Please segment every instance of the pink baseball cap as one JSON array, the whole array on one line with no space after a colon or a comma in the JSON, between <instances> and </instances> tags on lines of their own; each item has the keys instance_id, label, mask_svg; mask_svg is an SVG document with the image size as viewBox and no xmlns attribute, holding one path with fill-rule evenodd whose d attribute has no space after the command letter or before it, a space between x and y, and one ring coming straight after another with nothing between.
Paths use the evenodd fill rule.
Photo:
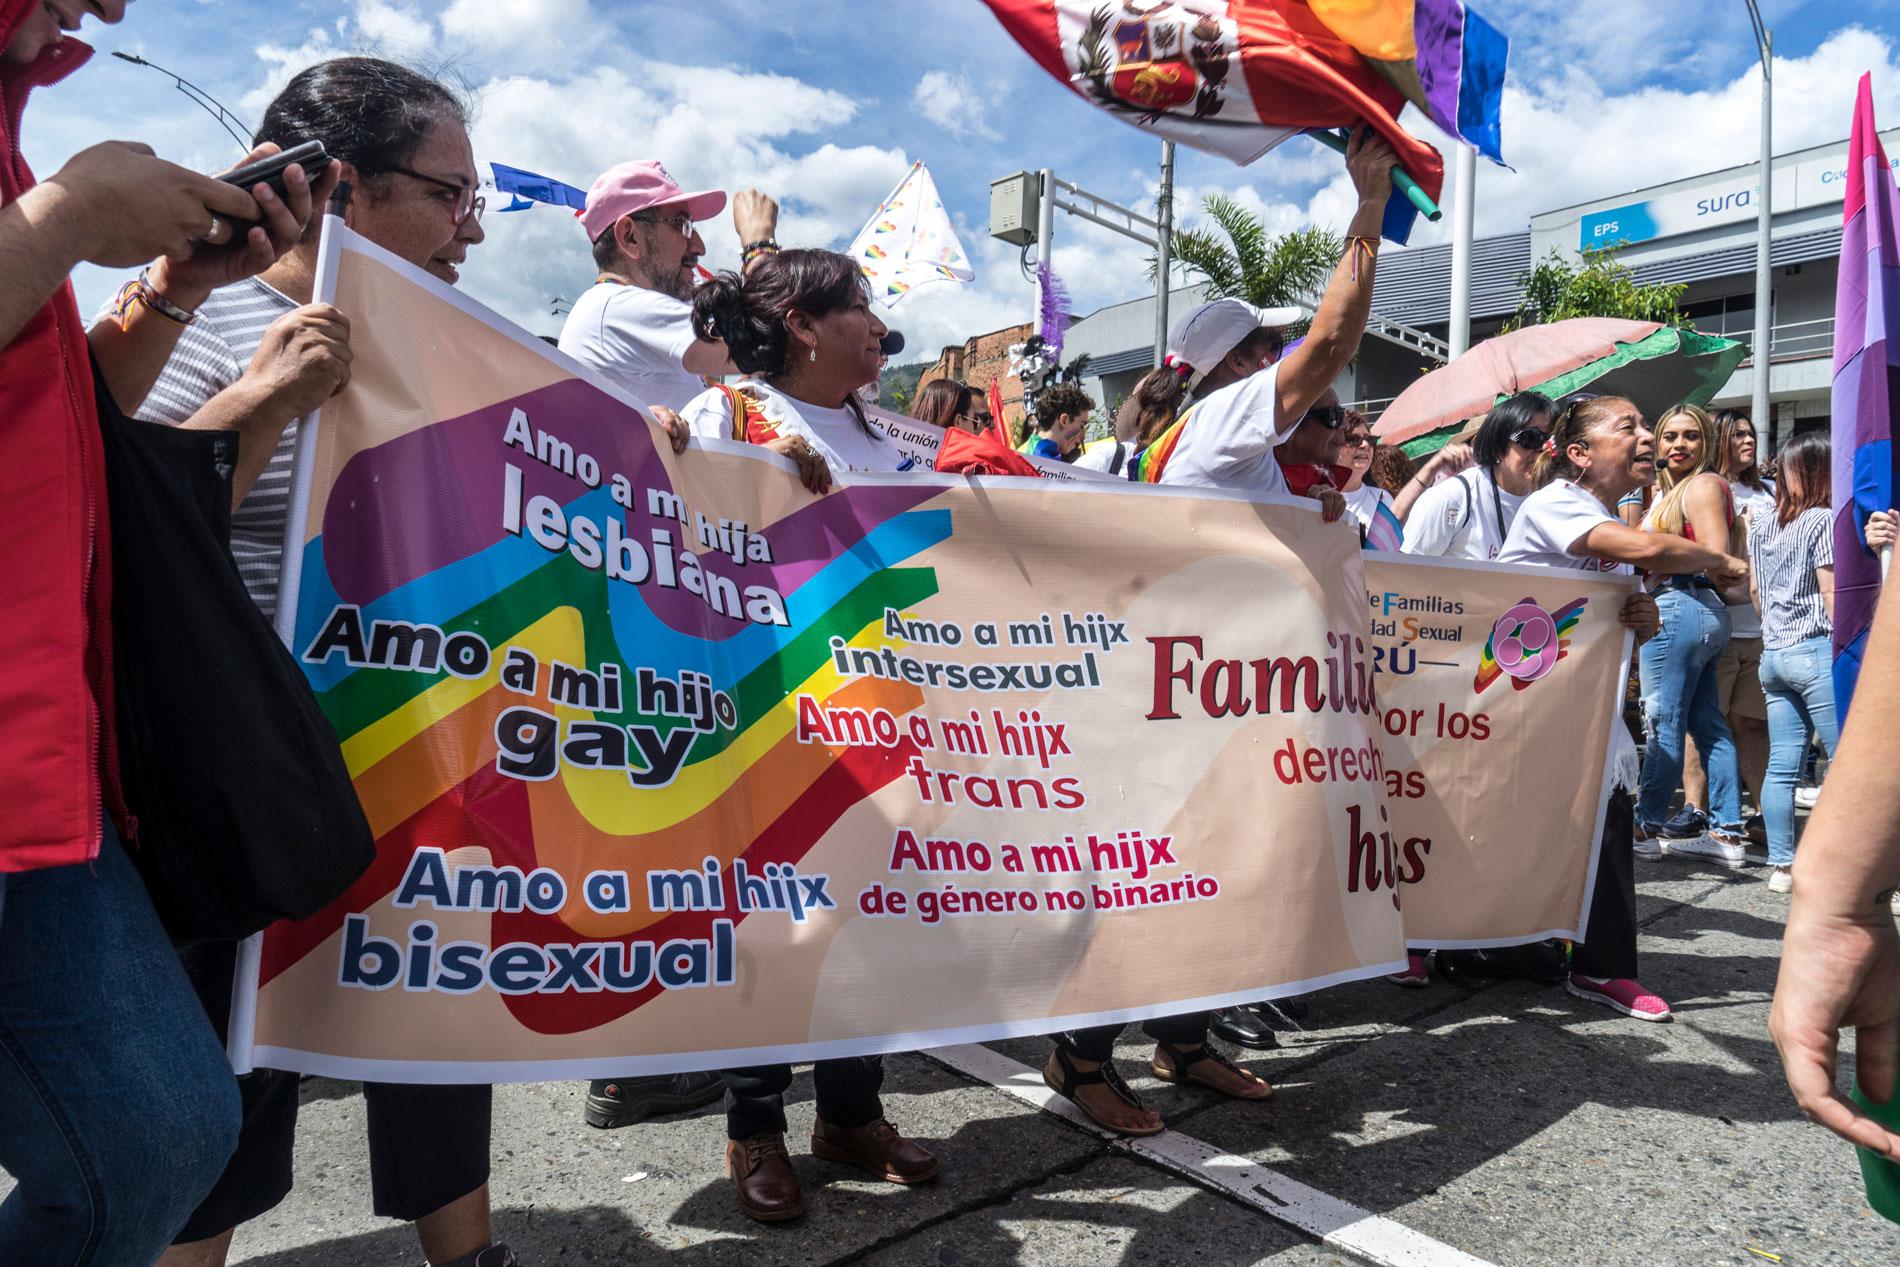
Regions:
<instances>
[{"instance_id":1,"label":"pink baseball cap","mask_svg":"<svg viewBox=\"0 0 1900 1267\"><path fill-rule=\"evenodd\" d=\"M724 191L684 192L658 160L636 160L619 164L602 173L589 189L579 218L590 241L596 240L610 229L621 217L650 208L680 204L694 221L706 221L717 215L726 206L727 196Z\"/></svg>"}]
</instances>

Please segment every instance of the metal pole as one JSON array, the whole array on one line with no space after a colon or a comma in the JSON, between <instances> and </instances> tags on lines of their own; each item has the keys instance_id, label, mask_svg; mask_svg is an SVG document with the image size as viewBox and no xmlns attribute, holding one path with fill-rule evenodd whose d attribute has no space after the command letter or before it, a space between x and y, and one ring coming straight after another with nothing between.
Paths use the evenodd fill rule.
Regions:
<instances>
[{"instance_id":1,"label":"metal pole","mask_svg":"<svg viewBox=\"0 0 1900 1267\"><path fill-rule=\"evenodd\" d=\"M1470 340L1471 265L1475 216L1475 152L1469 144L1454 144L1454 231L1452 248L1451 295L1450 325L1448 333L1449 357L1454 360L1468 349Z\"/></svg>"},{"instance_id":2,"label":"metal pole","mask_svg":"<svg viewBox=\"0 0 1900 1267\"><path fill-rule=\"evenodd\" d=\"M1036 240L1038 265L1049 264L1053 268L1053 231L1056 189L1053 170L1044 168L1039 173L1040 194L1038 205L1037 234ZM1039 293L1036 322L1036 334L1043 334L1040 297Z\"/></svg>"},{"instance_id":3,"label":"metal pole","mask_svg":"<svg viewBox=\"0 0 1900 1267\"><path fill-rule=\"evenodd\" d=\"M1165 139L1162 143L1159 191L1157 205L1157 250L1156 313L1154 366L1158 368L1164 361L1169 330L1169 308L1173 201L1174 142Z\"/></svg>"},{"instance_id":4,"label":"metal pole","mask_svg":"<svg viewBox=\"0 0 1900 1267\"><path fill-rule=\"evenodd\" d=\"M1761 31L1762 99L1760 122L1760 172L1759 177L1753 363L1753 420L1757 435L1772 443L1770 404L1772 290L1771 277L1772 185L1772 32L1763 27Z\"/></svg>"}]
</instances>

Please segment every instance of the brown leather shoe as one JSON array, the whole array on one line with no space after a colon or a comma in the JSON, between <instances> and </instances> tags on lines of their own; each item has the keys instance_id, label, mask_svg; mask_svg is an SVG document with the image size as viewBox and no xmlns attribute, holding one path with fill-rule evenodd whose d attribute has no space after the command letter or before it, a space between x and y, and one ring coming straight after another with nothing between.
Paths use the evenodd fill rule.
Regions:
<instances>
[{"instance_id":1,"label":"brown leather shoe","mask_svg":"<svg viewBox=\"0 0 1900 1267\"><path fill-rule=\"evenodd\" d=\"M783 1133L770 1133L736 1141L728 1140L726 1156L728 1174L735 1181L738 1203L745 1214L760 1222L786 1221L801 1216L806 1209L798 1179L787 1154Z\"/></svg>"},{"instance_id":2,"label":"brown leather shoe","mask_svg":"<svg viewBox=\"0 0 1900 1267\"><path fill-rule=\"evenodd\" d=\"M811 1150L816 1157L855 1166L888 1181L903 1184L919 1183L935 1177L941 1164L936 1156L915 1143L903 1138L887 1120L880 1119L860 1128L839 1127L815 1118Z\"/></svg>"}]
</instances>

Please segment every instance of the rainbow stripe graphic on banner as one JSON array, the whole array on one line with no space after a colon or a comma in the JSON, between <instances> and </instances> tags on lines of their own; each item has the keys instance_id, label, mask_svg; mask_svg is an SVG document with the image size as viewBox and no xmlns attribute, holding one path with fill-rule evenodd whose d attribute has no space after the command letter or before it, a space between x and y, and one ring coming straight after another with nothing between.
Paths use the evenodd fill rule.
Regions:
<instances>
[{"instance_id":1,"label":"rainbow stripe graphic on banner","mask_svg":"<svg viewBox=\"0 0 1900 1267\"><path fill-rule=\"evenodd\" d=\"M909 683L839 676L830 641L881 648L884 610L909 608L938 592L934 572L904 563L952 534L948 511L916 511L932 488L867 488L817 501L760 531L776 561L764 571L784 601L784 625L727 615L689 589L628 585L460 503L414 500L412 493L445 468L462 489L508 489L510 454L520 475L519 503L546 496L568 525L624 523L623 541L673 533L674 549L651 545L647 567L696 572L709 596L740 571L726 554L678 550L682 525L670 514L617 504L609 487L559 501L574 483L508 445L513 419L558 418L563 442L628 472L635 487L668 493L667 479L639 414L573 378L417 429L357 454L338 473L317 535L305 545L294 644L334 726L379 843L378 861L335 906L309 921L271 929L260 974L267 983L334 935L347 918L392 894L419 847L480 847L493 865L580 875L599 865L698 869L709 856L751 867L797 862L844 813L897 777L914 750L904 739L883 750L795 742L797 698L905 717L923 698ZM575 922L525 909L495 914L494 942L548 946L588 939L659 945L708 938L716 912L641 913L614 920L583 911ZM601 768L575 770L571 752L541 780L498 773L494 749L474 737L522 730L525 705L553 715L567 745L590 723ZM544 1035L586 1030L623 1016L661 994L657 980L642 992L536 993L506 998L520 1024ZM443 667L428 673L349 664L341 651L312 664L342 609L357 611L366 646L407 644L407 661L426 664L436 644L420 630L438 630ZM533 655L539 679L532 696L508 687L504 647ZM614 687L572 672L556 703L555 673L606 665L640 666ZM478 642L496 654L474 673ZM837 556L819 559L811 543L823 541Z\"/></svg>"}]
</instances>

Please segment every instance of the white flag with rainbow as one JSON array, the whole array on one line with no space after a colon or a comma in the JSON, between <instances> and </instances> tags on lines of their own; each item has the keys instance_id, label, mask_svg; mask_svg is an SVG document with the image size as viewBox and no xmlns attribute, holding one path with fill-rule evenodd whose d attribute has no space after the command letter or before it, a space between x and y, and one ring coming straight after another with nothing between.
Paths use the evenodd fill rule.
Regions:
<instances>
[{"instance_id":1,"label":"white flag with rainbow","mask_svg":"<svg viewBox=\"0 0 1900 1267\"><path fill-rule=\"evenodd\" d=\"M975 275L926 166L918 160L855 238L846 253L857 260L871 286L873 298L889 308L917 286L936 281L969 282Z\"/></svg>"}]
</instances>

